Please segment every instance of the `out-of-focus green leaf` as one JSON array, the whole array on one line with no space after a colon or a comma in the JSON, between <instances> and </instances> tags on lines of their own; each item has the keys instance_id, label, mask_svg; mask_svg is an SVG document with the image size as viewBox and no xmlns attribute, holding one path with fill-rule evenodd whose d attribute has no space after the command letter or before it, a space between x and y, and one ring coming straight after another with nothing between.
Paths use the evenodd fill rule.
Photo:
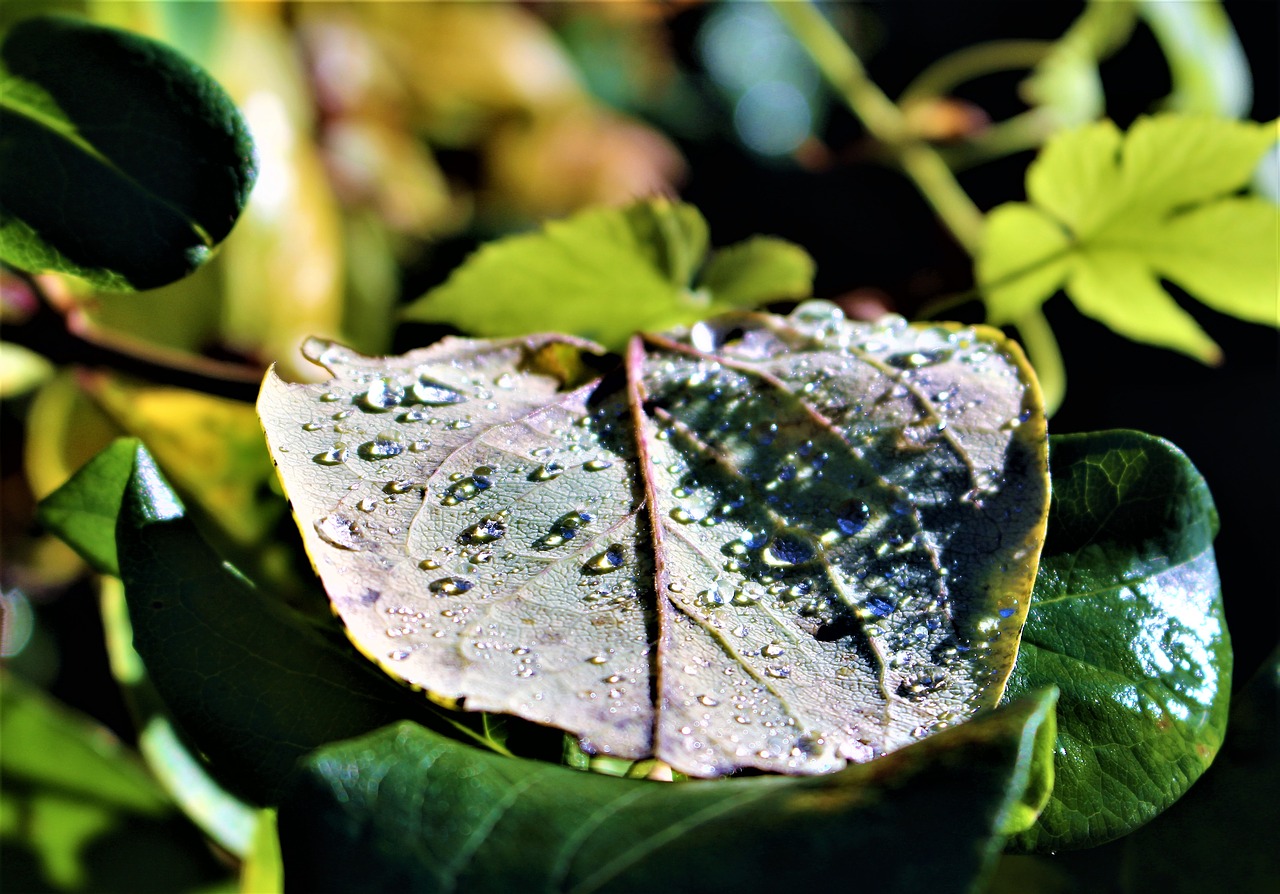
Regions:
<instances>
[{"instance_id":1,"label":"out-of-focus green leaf","mask_svg":"<svg viewBox=\"0 0 1280 894\"><path fill-rule=\"evenodd\" d=\"M118 378L102 376L85 381L86 390L122 429L142 440L177 486L213 521L230 542L242 547L260 544L285 511L285 503L270 493L274 473L253 408L245 403L179 388L131 384Z\"/></svg>"},{"instance_id":2,"label":"out-of-focus green leaf","mask_svg":"<svg viewBox=\"0 0 1280 894\"><path fill-rule=\"evenodd\" d=\"M443 285L431 290L404 310L404 319L449 323L478 336L508 336L550 331L577 334L619 351L634 331L660 329L697 320L711 309L710 298L687 288L707 248L707 226L695 207L651 199L622 209L593 209L547 225L538 232L510 237L486 245L459 267Z\"/></svg>"},{"instance_id":3,"label":"out-of-focus green leaf","mask_svg":"<svg viewBox=\"0 0 1280 894\"><path fill-rule=\"evenodd\" d=\"M1126 840L1124 876L1127 890L1139 894L1146 891L1188 894L1217 890L1243 894L1270 894L1280 879L1280 850L1264 844L1268 831L1280 828L1280 651L1276 651L1234 700L1226 740L1215 764L1180 803Z\"/></svg>"},{"instance_id":4,"label":"out-of-focus green leaf","mask_svg":"<svg viewBox=\"0 0 1280 894\"><path fill-rule=\"evenodd\" d=\"M805 298L811 294L815 267L812 258L799 246L778 238L757 236L713 253L699 279L699 288L709 291L717 304L749 309L771 301Z\"/></svg>"},{"instance_id":5,"label":"out-of-focus green leaf","mask_svg":"<svg viewBox=\"0 0 1280 894\"><path fill-rule=\"evenodd\" d=\"M868 764L854 766L834 775L796 779L765 777L709 783L668 783L613 778L546 764L487 755L407 723L322 749L308 757L281 807L280 827L287 879L300 890L322 892L372 888L409 892L532 890L752 892L767 878L803 888L830 884L833 867L873 867L876 892L964 892L986 873L998 850L1005 819L1028 785L1036 733L1052 714L1055 693L1048 690Z\"/></svg>"},{"instance_id":6,"label":"out-of-focus green leaf","mask_svg":"<svg viewBox=\"0 0 1280 894\"><path fill-rule=\"evenodd\" d=\"M253 838L252 848L248 854L241 869L240 890L243 894L282 894L284 889L283 866L277 827L277 810L268 808L259 811Z\"/></svg>"},{"instance_id":7,"label":"out-of-focus green leaf","mask_svg":"<svg viewBox=\"0 0 1280 894\"><path fill-rule=\"evenodd\" d=\"M132 438L120 438L92 459L61 487L38 505L38 518L42 525L60 537L97 571L115 575L119 573L116 554L115 525L125 488L132 471L134 458L140 442Z\"/></svg>"},{"instance_id":8,"label":"out-of-focus green leaf","mask_svg":"<svg viewBox=\"0 0 1280 894\"><path fill-rule=\"evenodd\" d=\"M132 644L133 635L122 583L115 577L105 576L100 579L100 605L108 656L113 676L124 690L138 725L138 749L155 778L184 813L217 844L238 858L249 852L255 821L254 810L221 788L211 777L190 746L179 737L146 675L145 666ZM121 491L131 469L125 470Z\"/></svg>"},{"instance_id":9,"label":"out-of-focus green leaf","mask_svg":"<svg viewBox=\"0 0 1280 894\"><path fill-rule=\"evenodd\" d=\"M901 748L996 704L1015 655L1048 511L1047 447L1038 390L1017 347L988 328L910 327L899 316L871 324L850 322L829 302L806 302L787 317L736 312L688 329L632 340L624 371L569 390L537 367L537 357L582 343L558 334L492 341L451 338L399 357L367 358L331 342L309 342L304 353L335 376L321 385L291 385L269 374L257 405L308 551L354 643L387 672L474 711L504 712L572 732L590 752L634 759L655 756L681 773L711 777L747 767L789 773L827 772Z\"/></svg>"},{"instance_id":10,"label":"out-of-focus green leaf","mask_svg":"<svg viewBox=\"0 0 1280 894\"><path fill-rule=\"evenodd\" d=\"M1020 90L1028 102L1048 112L1057 126L1077 126L1096 120L1105 111L1105 98L1098 68L1098 63L1127 42L1136 21L1136 11L1132 3L1109 0L1091 0L1085 10L1022 84Z\"/></svg>"},{"instance_id":11,"label":"out-of-focus green leaf","mask_svg":"<svg viewBox=\"0 0 1280 894\"><path fill-rule=\"evenodd\" d=\"M138 447L116 530L121 579L125 586L136 647L156 689L178 726L207 758L220 783L251 800L270 804L297 757L327 742L360 734L400 718L413 717L431 723L425 700L393 684L366 663L258 593L246 579L217 556L197 534L176 495L164 481L146 450Z\"/></svg>"},{"instance_id":12,"label":"out-of-focus green leaf","mask_svg":"<svg viewBox=\"0 0 1280 894\"><path fill-rule=\"evenodd\" d=\"M232 102L206 72L165 45L134 34L62 18L34 18L15 25L0 44L0 180L0 258L22 270L72 272L105 289L146 289L182 278L204 262L234 224L258 174L250 133Z\"/></svg>"},{"instance_id":13,"label":"out-of-focus green leaf","mask_svg":"<svg viewBox=\"0 0 1280 894\"><path fill-rule=\"evenodd\" d=\"M1092 846L1128 833L1176 801L1215 758L1226 727L1232 659L1211 543L1218 519L1204 481L1182 453L1161 439L1129 431L1054 437L1050 457L1053 497L1048 533L1018 659L1005 694L1010 699L1052 682L1061 688L1054 790L1036 826L1013 840L1019 849L1044 851Z\"/></svg>"},{"instance_id":14,"label":"out-of-focus green leaf","mask_svg":"<svg viewBox=\"0 0 1280 894\"><path fill-rule=\"evenodd\" d=\"M1029 204L1009 202L989 215L976 266L992 323L1012 323L1063 287L1080 310L1129 338L1175 349L1209 363L1220 359L1220 349L1160 286L1160 278L1171 280L1214 309L1253 322L1276 325L1280 271L1275 255L1280 209L1262 198L1231 196L1245 187L1263 155L1276 140L1277 126L1168 114L1138 120L1126 135L1106 120L1054 136L1027 172Z\"/></svg>"},{"instance_id":15,"label":"out-of-focus green leaf","mask_svg":"<svg viewBox=\"0 0 1280 894\"><path fill-rule=\"evenodd\" d=\"M52 376L54 371L53 365L44 357L16 344L0 341L0 401L25 394L33 390Z\"/></svg>"},{"instance_id":16,"label":"out-of-focus green leaf","mask_svg":"<svg viewBox=\"0 0 1280 894\"><path fill-rule=\"evenodd\" d=\"M1248 59L1225 10L1218 0L1203 0L1187 3L1139 0L1137 7L1143 20L1149 26L1159 42L1169 66L1174 89L1164 104L1169 110L1184 113L1214 115L1225 118L1237 118L1249 115L1253 100L1252 79Z\"/></svg>"},{"instance_id":17,"label":"out-of-focus green leaf","mask_svg":"<svg viewBox=\"0 0 1280 894\"><path fill-rule=\"evenodd\" d=\"M67 711L13 676L0 676L0 782L4 796L0 812L0 859L6 891L160 892L204 886L225 875L194 830L176 813L164 795L136 761L105 729Z\"/></svg>"}]
</instances>

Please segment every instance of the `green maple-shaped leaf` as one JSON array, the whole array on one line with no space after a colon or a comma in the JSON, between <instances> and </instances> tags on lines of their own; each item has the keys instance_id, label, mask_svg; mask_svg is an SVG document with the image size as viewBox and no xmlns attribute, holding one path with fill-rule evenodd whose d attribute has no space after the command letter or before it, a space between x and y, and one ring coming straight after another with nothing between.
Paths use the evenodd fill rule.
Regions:
<instances>
[{"instance_id":1,"label":"green maple-shaped leaf","mask_svg":"<svg viewBox=\"0 0 1280 894\"><path fill-rule=\"evenodd\" d=\"M814 270L812 259L799 247L777 238L757 237L719 251L706 260L709 231L700 211L690 205L653 198L621 208L592 208L534 232L500 239L481 248L441 284L407 307L404 316L408 320L449 323L478 336L497 337L549 331L572 333L597 341L612 350L620 350L633 332L659 330L692 322L730 309L752 307L768 301L802 298L810 294Z\"/></svg>"},{"instance_id":2,"label":"green maple-shaped leaf","mask_svg":"<svg viewBox=\"0 0 1280 894\"><path fill-rule=\"evenodd\" d=\"M1160 279L1172 281L1214 309L1253 322L1277 325L1278 264L1276 254L1280 209L1260 197L1233 195L1245 187L1264 153L1276 141L1276 125L1167 114L1141 119L1124 135L1108 120L1060 134L1049 142L1027 173L1028 203L1009 203L996 208L988 219L976 268L993 324L1012 323L1062 288L1081 311L1129 338L1181 351L1208 363L1220 359L1220 349L1161 286Z\"/></svg>"},{"instance_id":3,"label":"green maple-shaped leaf","mask_svg":"<svg viewBox=\"0 0 1280 894\"><path fill-rule=\"evenodd\" d=\"M590 346L562 335L499 341L451 339L397 358L367 358L330 343L312 342L306 352L335 375L323 385L290 385L269 374L258 409L307 546L333 604L357 646L390 673L467 709L509 713L574 732L589 751L633 758L655 755L685 774L707 776L747 767L794 773L824 772L890 752L997 703L1013 662L1043 536L1048 500L1046 446L1040 396L1018 349L992 329L910 328L898 317L871 324L848 323L832 305L811 302L788 317L738 313L669 334L632 339L621 371L567 390L544 361L555 351Z\"/></svg>"}]
</instances>

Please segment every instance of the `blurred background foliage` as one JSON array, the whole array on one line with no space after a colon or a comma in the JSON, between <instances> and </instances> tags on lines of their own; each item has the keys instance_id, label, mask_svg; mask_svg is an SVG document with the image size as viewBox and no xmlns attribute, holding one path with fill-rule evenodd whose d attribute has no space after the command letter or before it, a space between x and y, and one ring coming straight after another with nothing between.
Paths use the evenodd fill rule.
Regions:
<instances>
[{"instance_id":1,"label":"blurred background foliage","mask_svg":"<svg viewBox=\"0 0 1280 894\"><path fill-rule=\"evenodd\" d=\"M398 309L440 283L478 244L587 207L655 195L678 196L702 209L716 247L765 232L803 245L818 263L814 292L861 318L891 310L910 316L972 293L972 261L905 177L884 162L883 148L825 86L815 64L765 4L674 2L525 3L81 2L10 0L0 7L0 28L39 12L65 12L156 37L192 57L225 86L245 114L260 152L260 179L240 222L210 264L174 285L136 294L96 293L70 279L45 276L38 282L74 330L131 353L226 378L228 393L251 394L269 362L295 381L318 375L297 350L309 334L337 339L367 353L405 350L436 338L444 328L398 321ZM224 554L295 606L321 612L250 403L97 368L58 365L15 345L0 341L0 520L6 772L88 721L47 700L51 696L93 717L94 755L66 758L84 771L86 789L53 797L7 786L0 832L23 829L46 850L4 850L5 877L58 890L144 890L138 877L97 873L108 827L119 866L171 833L195 849L155 890L234 890L232 851L201 846L119 747L137 744L138 733L108 663L98 585L81 560L34 524L34 505L118 434L142 437ZM1107 115L1123 127L1157 107L1266 121L1277 116L1279 6L1267 3L831 3L825 13L887 95L899 99L910 130L942 153L980 209L1023 198L1023 176L1036 148L1061 128ZM1280 437L1276 333L1180 301L1225 350L1218 369L1123 339L1071 310L1059 294L1045 308L1063 347L1072 392L1053 422L1055 432L1135 428L1173 439L1204 472L1224 520L1217 553L1242 684L1263 662L1280 627L1271 562L1280 490L1273 450ZM36 310L29 282L4 275L0 322L18 325ZM1058 874L1024 869L1048 890L1071 890ZM43 823L81 836L57 840L32 831ZM979 305L955 306L961 319L981 319Z\"/></svg>"}]
</instances>

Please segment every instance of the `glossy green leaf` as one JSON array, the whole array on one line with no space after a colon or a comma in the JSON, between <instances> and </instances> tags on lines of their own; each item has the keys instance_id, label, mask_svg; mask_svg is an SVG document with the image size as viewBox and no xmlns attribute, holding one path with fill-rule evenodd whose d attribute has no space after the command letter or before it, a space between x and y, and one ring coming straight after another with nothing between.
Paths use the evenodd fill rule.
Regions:
<instances>
[{"instance_id":1,"label":"glossy green leaf","mask_svg":"<svg viewBox=\"0 0 1280 894\"><path fill-rule=\"evenodd\" d=\"M777 238L757 236L713 253L699 279L699 288L707 290L718 305L745 308L752 308L770 301L805 298L811 294L815 267L812 259L801 247Z\"/></svg>"},{"instance_id":2,"label":"glossy green leaf","mask_svg":"<svg viewBox=\"0 0 1280 894\"><path fill-rule=\"evenodd\" d=\"M699 288L692 288L694 275L702 267L707 248L707 224L693 206L654 199L621 208L592 209L548 225L540 231L499 240L482 247L445 282L409 306L403 314L409 320L449 323L472 335L495 337L554 331L579 335L617 351L635 331L653 331L696 321L717 312L765 300L807 296L812 275L811 262L801 249L779 240L750 241L721 253L713 259Z\"/></svg>"},{"instance_id":3,"label":"glossy green leaf","mask_svg":"<svg viewBox=\"0 0 1280 894\"><path fill-rule=\"evenodd\" d=\"M123 496L140 442L132 438L119 438L88 462L62 486L39 504L38 519L42 525L65 541L97 571L115 575L119 574L116 551L115 526Z\"/></svg>"},{"instance_id":4,"label":"glossy green leaf","mask_svg":"<svg viewBox=\"0 0 1280 894\"><path fill-rule=\"evenodd\" d=\"M1178 804L1126 840L1124 875L1129 892L1156 890L1173 894L1194 894L1214 889L1238 894L1264 894L1273 890L1280 875L1280 851L1264 844L1265 831L1277 828L1277 806L1280 802L1280 651L1276 651L1233 700L1226 740L1215 764Z\"/></svg>"},{"instance_id":5,"label":"glossy green leaf","mask_svg":"<svg viewBox=\"0 0 1280 894\"><path fill-rule=\"evenodd\" d=\"M235 569L219 559L195 531L177 497L158 472L145 448L137 447L116 530L120 575L124 582L136 647L155 687L178 726L200 748L221 782L251 800L270 803L297 757L325 743L359 734L404 717L428 719L423 701L389 682L345 649L255 590Z\"/></svg>"},{"instance_id":6,"label":"glossy green leaf","mask_svg":"<svg viewBox=\"0 0 1280 894\"><path fill-rule=\"evenodd\" d=\"M1023 850L1054 850L1091 846L1126 834L1174 803L1209 765L1223 740L1228 705L1232 659L1211 543L1218 521L1207 487L1187 458L1166 441L1130 431L1054 437L1051 452L1053 499L1047 538L1019 655L1005 697L1012 698L1052 682L1061 688L1054 791L1036 826L1013 841Z\"/></svg>"},{"instance_id":7,"label":"glossy green leaf","mask_svg":"<svg viewBox=\"0 0 1280 894\"><path fill-rule=\"evenodd\" d=\"M998 702L1029 598L1048 503L1044 423L1038 392L1018 348L990 329L912 328L895 316L873 324L850 323L830 304L813 301L788 317L735 313L670 335L632 340L623 371L568 391L538 367L539 357L577 344L554 334L504 342L454 339L397 358L367 358L328 342L311 342L306 353L335 376L323 385L290 385L270 374L258 409L309 553L353 642L385 671L472 710L509 713L573 732L587 751L635 759L654 755L687 775L718 775L743 767L794 773L826 772L894 750Z\"/></svg>"},{"instance_id":8,"label":"glossy green leaf","mask_svg":"<svg viewBox=\"0 0 1280 894\"><path fill-rule=\"evenodd\" d=\"M0 675L0 782L4 795L0 813L0 862L6 891L132 892L174 890L206 884L224 875L193 828L188 826L133 756L106 729L66 710L16 677ZM127 863L116 858L123 850L133 855Z\"/></svg>"},{"instance_id":9,"label":"glossy green leaf","mask_svg":"<svg viewBox=\"0 0 1280 894\"><path fill-rule=\"evenodd\" d=\"M127 290L157 287L185 276L201 264L232 227L256 179L257 167L251 137L235 106L208 74L168 47L144 37L67 18L29 18L13 27L0 44L0 177L0 260L31 272L54 270L80 275L102 288Z\"/></svg>"},{"instance_id":10,"label":"glossy green leaf","mask_svg":"<svg viewBox=\"0 0 1280 894\"><path fill-rule=\"evenodd\" d=\"M824 777L797 779L779 777L676 783L616 779L557 766L487 755L405 723L310 755L280 809L280 830L288 884L311 892L371 889L411 892L530 892L665 891L733 892L757 890L766 878L801 887L831 884L831 873L851 867L873 868L876 892L963 892L985 873L998 850L1003 821L1027 785L1036 731L1051 719L1054 694L1050 690L877 760Z\"/></svg>"},{"instance_id":11,"label":"glossy green leaf","mask_svg":"<svg viewBox=\"0 0 1280 894\"><path fill-rule=\"evenodd\" d=\"M1027 188L1031 204L1009 203L991 212L976 266L992 322L1009 324L1063 287L1080 310L1126 337L1178 350L1209 363L1221 358L1218 347L1160 285L1161 278L1171 280L1214 309L1253 322L1277 325L1275 298L1280 286L1275 250L1280 214L1274 204L1259 197L1231 197L1247 185L1262 156L1276 140L1277 126L1168 114L1138 120L1126 135L1106 120L1054 136L1028 171Z\"/></svg>"}]
</instances>

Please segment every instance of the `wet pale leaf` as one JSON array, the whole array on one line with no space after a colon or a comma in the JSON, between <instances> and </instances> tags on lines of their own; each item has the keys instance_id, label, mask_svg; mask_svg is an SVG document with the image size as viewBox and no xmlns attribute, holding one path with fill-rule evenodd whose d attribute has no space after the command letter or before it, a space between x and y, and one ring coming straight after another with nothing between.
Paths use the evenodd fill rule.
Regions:
<instances>
[{"instance_id":1,"label":"wet pale leaf","mask_svg":"<svg viewBox=\"0 0 1280 894\"><path fill-rule=\"evenodd\" d=\"M825 772L893 750L998 702L1013 659L1035 571L1048 501L1044 423L1037 391L1019 351L991 329L911 328L897 317L872 325L846 322L832 305L810 302L787 318L739 313L668 336L632 340L624 371L573 390L562 390L540 361L565 335L498 341L451 340L396 358L365 358L330 343L311 342L307 352L336 376L324 385L290 385L269 374L258 408L310 555L355 644L388 672L472 710L510 713L577 733L588 751L634 758L655 755L686 774L711 776L743 767L801 773Z\"/></svg>"},{"instance_id":2,"label":"wet pale leaf","mask_svg":"<svg viewBox=\"0 0 1280 894\"><path fill-rule=\"evenodd\" d=\"M1054 791L1035 826L1013 840L1018 849L1047 851L1094 846L1132 831L1176 801L1208 767L1221 744L1226 725L1232 658L1212 545L1218 519L1204 481L1186 457L1168 442L1140 433L1119 431L1055 437L1051 445L1053 504L1039 575L1007 697L1014 697L1051 683L1061 688Z\"/></svg>"},{"instance_id":3,"label":"wet pale leaf","mask_svg":"<svg viewBox=\"0 0 1280 894\"><path fill-rule=\"evenodd\" d=\"M1274 203L1258 197L1231 195L1245 187L1265 152L1277 139L1276 125L1167 114L1138 120L1125 135L1107 120L1055 135L1029 169L1026 182L1030 203L1006 203L990 213L976 266L992 323L1013 322L1063 288L1079 310L1129 338L1178 350L1209 363L1220 359L1220 349L1164 289L1159 280L1169 279L1217 311L1254 322L1276 325L1277 269L1275 247L1280 216Z\"/></svg>"},{"instance_id":4,"label":"wet pale leaf","mask_svg":"<svg viewBox=\"0 0 1280 894\"><path fill-rule=\"evenodd\" d=\"M305 759L279 810L285 874L296 889L319 892L365 889L410 892L687 892L714 894L763 890L761 879L778 880L802 890L828 884L837 866L873 866L877 894L971 892L993 863L1006 819L1037 771L1031 754L1052 724L1054 694L1050 689L877 761L820 778L787 779L778 777L678 783L618 779L547 764L485 754L406 723L319 750Z\"/></svg>"}]
</instances>

